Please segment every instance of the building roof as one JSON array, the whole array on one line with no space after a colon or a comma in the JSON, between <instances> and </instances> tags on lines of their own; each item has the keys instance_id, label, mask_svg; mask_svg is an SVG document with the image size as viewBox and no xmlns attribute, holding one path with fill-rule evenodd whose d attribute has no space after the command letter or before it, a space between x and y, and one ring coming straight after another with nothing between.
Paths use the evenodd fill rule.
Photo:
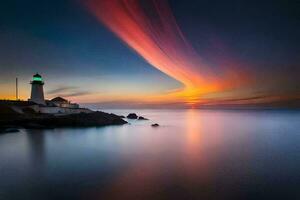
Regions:
<instances>
[{"instance_id":1,"label":"building roof","mask_svg":"<svg viewBox=\"0 0 300 200\"><path fill-rule=\"evenodd\" d=\"M53 102L64 103L68 102L69 101L61 97L56 97L50 100Z\"/></svg>"},{"instance_id":2,"label":"building roof","mask_svg":"<svg viewBox=\"0 0 300 200\"><path fill-rule=\"evenodd\" d=\"M41 75L37 73L34 75L33 76L33 77L37 77L41 78Z\"/></svg>"}]
</instances>

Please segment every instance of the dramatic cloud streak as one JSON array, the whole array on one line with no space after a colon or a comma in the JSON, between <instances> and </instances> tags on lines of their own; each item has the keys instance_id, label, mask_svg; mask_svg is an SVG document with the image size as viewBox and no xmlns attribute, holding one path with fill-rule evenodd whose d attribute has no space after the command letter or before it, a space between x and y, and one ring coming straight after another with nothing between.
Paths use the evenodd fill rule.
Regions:
<instances>
[{"instance_id":1,"label":"dramatic cloud streak","mask_svg":"<svg viewBox=\"0 0 300 200\"><path fill-rule=\"evenodd\" d=\"M166 1L164 0L152 0L146 1L130 0L112 0L108 1L104 0L89 0L87 6L94 15L123 41L153 66L175 79L181 82L184 86L181 90L177 91L178 96L186 98L186 103L193 103L193 99L207 93L220 91L227 87L231 87L238 82L242 81L243 77L241 75L238 79L237 73L230 65L216 70L207 65L195 51L187 41L176 23L176 21Z\"/></svg>"}]
</instances>

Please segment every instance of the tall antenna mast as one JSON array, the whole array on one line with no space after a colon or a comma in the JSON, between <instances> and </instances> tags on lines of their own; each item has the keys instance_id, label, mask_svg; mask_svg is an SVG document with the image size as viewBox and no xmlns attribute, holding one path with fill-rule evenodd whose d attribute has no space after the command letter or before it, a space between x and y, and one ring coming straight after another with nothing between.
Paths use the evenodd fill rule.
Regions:
<instances>
[{"instance_id":1,"label":"tall antenna mast","mask_svg":"<svg viewBox=\"0 0 300 200\"><path fill-rule=\"evenodd\" d=\"M16 100L20 99L18 97L18 78L16 78Z\"/></svg>"}]
</instances>

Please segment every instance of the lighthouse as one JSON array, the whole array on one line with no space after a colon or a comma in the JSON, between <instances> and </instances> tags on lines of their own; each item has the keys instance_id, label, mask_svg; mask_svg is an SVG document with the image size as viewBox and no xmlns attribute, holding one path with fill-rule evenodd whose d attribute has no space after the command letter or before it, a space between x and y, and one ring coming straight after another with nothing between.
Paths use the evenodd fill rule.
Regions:
<instances>
[{"instance_id":1,"label":"lighthouse","mask_svg":"<svg viewBox=\"0 0 300 200\"><path fill-rule=\"evenodd\" d=\"M44 83L41 75L37 74L34 74L32 80L30 83L32 85L31 90L31 98L28 100L35 103L45 105L44 95L43 88Z\"/></svg>"}]
</instances>

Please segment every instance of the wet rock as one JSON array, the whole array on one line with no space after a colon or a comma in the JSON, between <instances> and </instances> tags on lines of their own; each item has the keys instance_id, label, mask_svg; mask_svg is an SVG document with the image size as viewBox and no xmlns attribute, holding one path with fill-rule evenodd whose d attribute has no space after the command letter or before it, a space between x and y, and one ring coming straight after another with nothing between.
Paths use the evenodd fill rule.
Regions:
<instances>
[{"instance_id":1,"label":"wet rock","mask_svg":"<svg viewBox=\"0 0 300 200\"><path fill-rule=\"evenodd\" d=\"M160 125L156 123L151 125L153 127L158 127Z\"/></svg>"},{"instance_id":2,"label":"wet rock","mask_svg":"<svg viewBox=\"0 0 300 200\"><path fill-rule=\"evenodd\" d=\"M138 119L138 117L135 113L131 113L126 117L129 119Z\"/></svg>"},{"instance_id":3,"label":"wet rock","mask_svg":"<svg viewBox=\"0 0 300 200\"><path fill-rule=\"evenodd\" d=\"M139 115L138 120L150 120L146 118L145 118L141 116L140 117Z\"/></svg>"}]
</instances>

